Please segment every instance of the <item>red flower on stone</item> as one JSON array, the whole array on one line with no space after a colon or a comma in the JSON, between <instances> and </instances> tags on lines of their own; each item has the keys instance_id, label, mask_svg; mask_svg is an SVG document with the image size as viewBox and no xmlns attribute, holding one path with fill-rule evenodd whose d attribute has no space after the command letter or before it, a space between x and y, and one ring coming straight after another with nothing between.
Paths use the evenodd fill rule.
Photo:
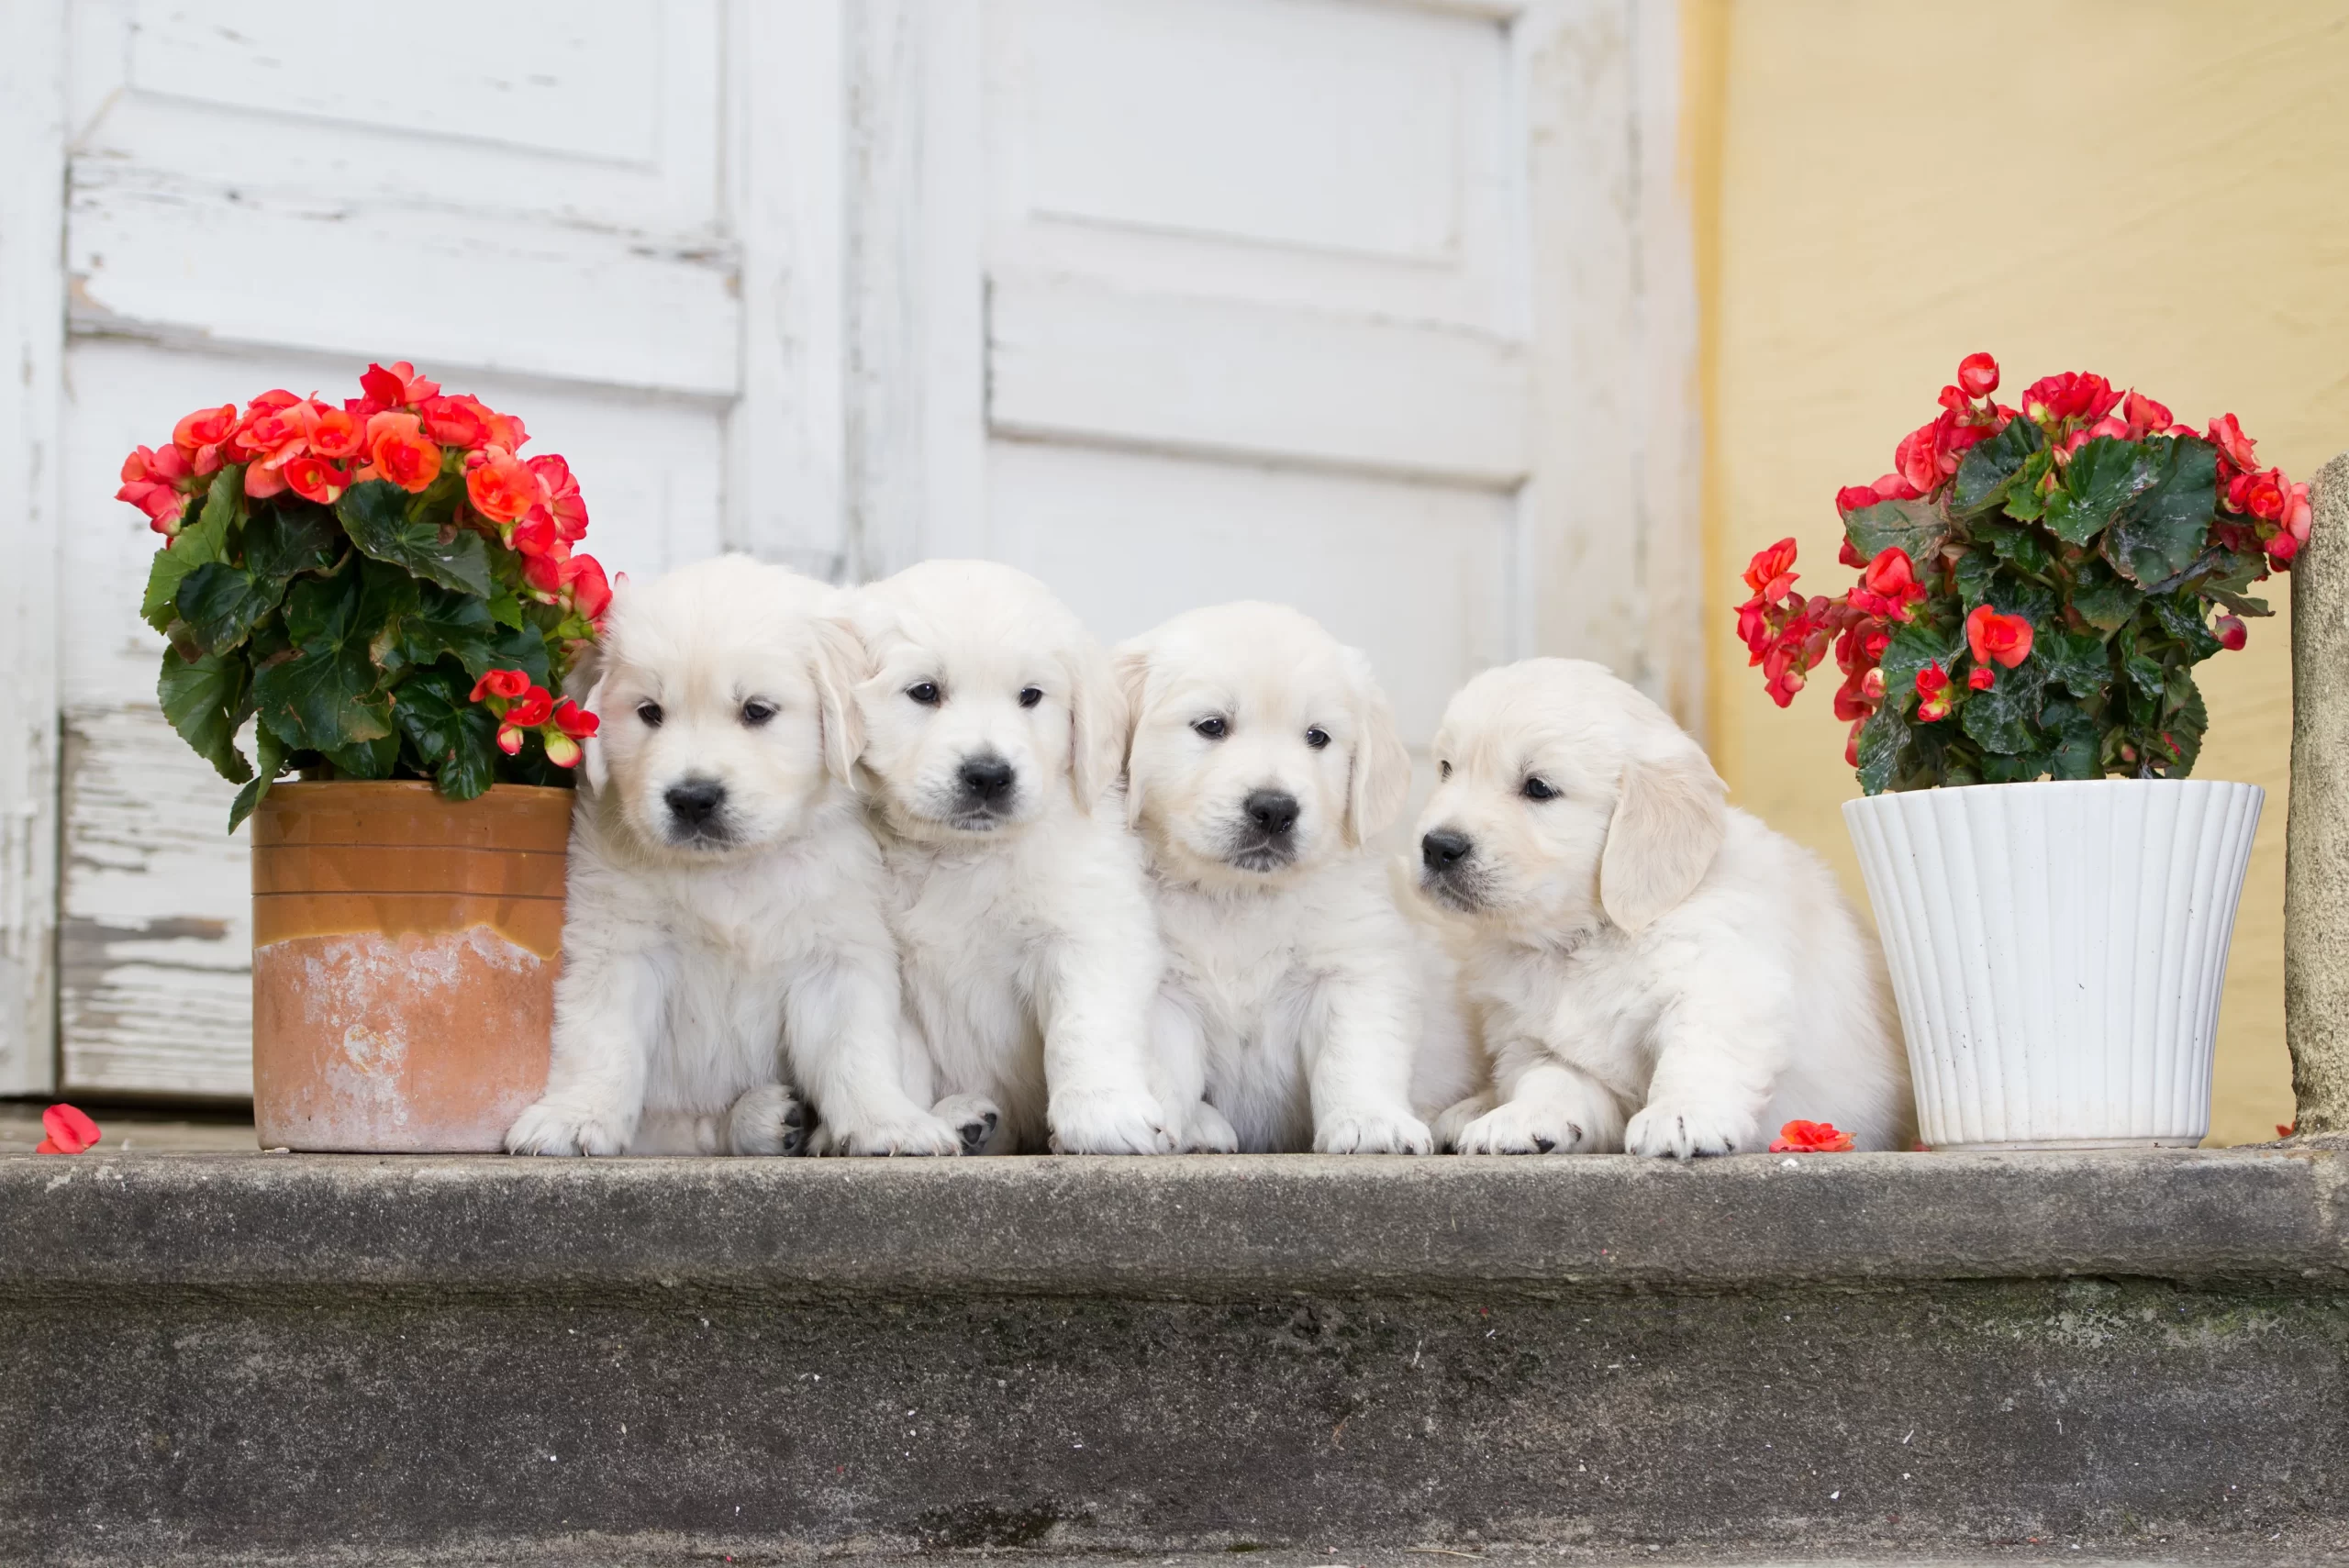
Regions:
<instances>
[{"instance_id":1,"label":"red flower on stone","mask_svg":"<svg viewBox=\"0 0 2349 1568\"><path fill-rule=\"evenodd\" d=\"M87 1115L71 1105L60 1103L50 1106L41 1114L46 1139L35 1149L38 1154L78 1154L95 1145L102 1137L101 1129Z\"/></svg>"},{"instance_id":2,"label":"red flower on stone","mask_svg":"<svg viewBox=\"0 0 2349 1568\"><path fill-rule=\"evenodd\" d=\"M1835 1128L1832 1123L1794 1119L1785 1123L1770 1146L1770 1152L1851 1152L1855 1147L1852 1136Z\"/></svg>"}]
</instances>

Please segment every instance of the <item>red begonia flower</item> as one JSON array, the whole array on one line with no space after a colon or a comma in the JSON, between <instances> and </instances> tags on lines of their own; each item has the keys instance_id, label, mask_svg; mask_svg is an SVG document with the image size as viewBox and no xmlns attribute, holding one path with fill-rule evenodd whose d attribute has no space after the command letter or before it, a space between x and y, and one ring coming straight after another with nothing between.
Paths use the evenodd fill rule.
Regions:
<instances>
[{"instance_id":1,"label":"red begonia flower","mask_svg":"<svg viewBox=\"0 0 2349 1568\"><path fill-rule=\"evenodd\" d=\"M357 476L362 480L385 479L411 493L422 493L439 476L442 464L441 448L423 432L419 419L414 414L386 411L371 417L366 431L368 462Z\"/></svg>"},{"instance_id":2,"label":"red begonia flower","mask_svg":"<svg viewBox=\"0 0 2349 1568\"><path fill-rule=\"evenodd\" d=\"M527 466L540 482L547 506L554 519L558 532L567 541L575 541L584 537L588 528L588 517L576 479L572 474L563 457L549 454L528 459Z\"/></svg>"},{"instance_id":3,"label":"red begonia flower","mask_svg":"<svg viewBox=\"0 0 2349 1568\"><path fill-rule=\"evenodd\" d=\"M1958 383L1965 392L1972 397L1982 397L1995 392L1999 383L1999 368L1994 358L1987 352L1976 352L1965 357L1958 368Z\"/></svg>"},{"instance_id":4,"label":"red begonia flower","mask_svg":"<svg viewBox=\"0 0 2349 1568\"><path fill-rule=\"evenodd\" d=\"M298 495L316 504L331 506L346 492L350 483L347 470L311 455L305 455L292 459L284 465L282 472L287 485Z\"/></svg>"},{"instance_id":5,"label":"red begonia flower","mask_svg":"<svg viewBox=\"0 0 2349 1568\"><path fill-rule=\"evenodd\" d=\"M612 588L600 563L593 556L579 554L565 562L562 568L564 584L572 593L573 607L582 617L595 624L600 624L612 597Z\"/></svg>"},{"instance_id":6,"label":"red begonia flower","mask_svg":"<svg viewBox=\"0 0 2349 1568\"><path fill-rule=\"evenodd\" d=\"M552 714L553 703L551 696L545 689L532 684L519 698L514 700L504 717L507 724L525 728L535 728L547 722Z\"/></svg>"},{"instance_id":7,"label":"red begonia flower","mask_svg":"<svg viewBox=\"0 0 2349 1568\"><path fill-rule=\"evenodd\" d=\"M42 1123L47 1136L35 1151L42 1153L79 1154L97 1143L102 1136L100 1129L87 1115L71 1105L60 1103L50 1106L42 1113Z\"/></svg>"},{"instance_id":8,"label":"red begonia flower","mask_svg":"<svg viewBox=\"0 0 2349 1568\"><path fill-rule=\"evenodd\" d=\"M1854 1143L1851 1135L1836 1129L1831 1123L1796 1119L1786 1122L1770 1146L1770 1152L1838 1152L1854 1151Z\"/></svg>"},{"instance_id":9,"label":"red begonia flower","mask_svg":"<svg viewBox=\"0 0 2349 1568\"><path fill-rule=\"evenodd\" d=\"M2210 420L2206 437L2233 467L2239 470L2249 470L2254 466L2254 440L2243 433L2235 414L2228 413Z\"/></svg>"},{"instance_id":10,"label":"red begonia flower","mask_svg":"<svg viewBox=\"0 0 2349 1568\"><path fill-rule=\"evenodd\" d=\"M533 684L525 672L514 669L492 669L479 678L471 695L471 701L479 702L490 697L510 700L524 695Z\"/></svg>"},{"instance_id":11,"label":"red begonia flower","mask_svg":"<svg viewBox=\"0 0 2349 1568\"><path fill-rule=\"evenodd\" d=\"M203 448L217 446L229 438L239 419L236 405L230 404L215 408L199 409L183 417L173 428L174 444L192 457Z\"/></svg>"},{"instance_id":12,"label":"red begonia flower","mask_svg":"<svg viewBox=\"0 0 2349 1568\"><path fill-rule=\"evenodd\" d=\"M574 739L585 739L598 733L599 720L597 716L577 706L572 698L564 697L556 705L551 720L561 732Z\"/></svg>"},{"instance_id":13,"label":"red begonia flower","mask_svg":"<svg viewBox=\"0 0 2349 1568\"><path fill-rule=\"evenodd\" d=\"M2165 433L2172 427L2173 417L2170 409L2132 389L2124 397L2121 411L2126 428L2126 439L2140 440L2150 435Z\"/></svg>"},{"instance_id":14,"label":"red begonia flower","mask_svg":"<svg viewBox=\"0 0 2349 1568\"><path fill-rule=\"evenodd\" d=\"M345 410L321 407L316 410L309 428L309 448L312 455L343 462L359 456L366 450L366 425Z\"/></svg>"},{"instance_id":15,"label":"red begonia flower","mask_svg":"<svg viewBox=\"0 0 2349 1568\"><path fill-rule=\"evenodd\" d=\"M2010 669L2019 666L2032 651L2034 632L2030 622L2022 617L2001 615L1987 604L1977 606L1965 621L1969 648L1977 664L1994 661Z\"/></svg>"},{"instance_id":16,"label":"red begonia flower","mask_svg":"<svg viewBox=\"0 0 2349 1568\"><path fill-rule=\"evenodd\" d=\"M438 384L419 375L410 362L403 361L387 367L372 363L361 378L362 389L377 412L418 403L435 395L440 391Z\"/></svg>"},{"instance_id":17,"label":"red begonia flower","mask_svg":"<svg viewBox=\"0 0 2349 1568\"><path fill-rule=\"evenodd\" d=\"M514 524L541 500L539 479L527 465L504 450L488 448L484 461L470 467L465 478L468 496L476 510L495 523Z\"/></svg>"}]
</instances>

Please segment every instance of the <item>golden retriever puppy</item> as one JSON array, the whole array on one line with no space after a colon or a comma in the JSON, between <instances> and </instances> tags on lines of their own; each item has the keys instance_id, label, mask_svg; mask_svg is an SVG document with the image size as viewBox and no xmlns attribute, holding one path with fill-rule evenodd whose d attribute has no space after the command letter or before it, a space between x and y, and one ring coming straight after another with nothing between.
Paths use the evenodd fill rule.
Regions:
<instances>
[{"instance_id":1,"label":"golden retriever puppy","mask_svg":"<svg viewBox=\"0 0 2349 1568\"><path fill-rule=\"evenodd\" d=\"M1452 699L1436 741L1440 780L1421 816L1419 890L1468 924L1463 980L1490 1052L1495 1090L1447 1111L1437 1130L1463 1152L1614 1151L1681 1157L1763 1151L1786 1119L1831 1120L1865 1150L1909 1148L1913 1117L1905 1057L1892 1032L1881 953L1818 858L1724 801L1725 788L1700 749L1653 703L1595 662L1541 658L1481 673Z\"/></svg>"},{"instance_id":2,"label":"golden retriever puppy","mask_svg":"<svg viewBox=\"0 0 2349 1568\"><path fill-rule=\"evenodd\" d=\"M1127 814L1146 845L1167 963L1154 1023L1160 1051L1177 1081L1200 1083L1206 1101L1186 1118L1186 1146L1264 1151L1429 1153L1434 1142L1423 1117L1451 1104L1469 1087L1470 1052L1444 960L1397 910L1386 867L1367 841L1400 813L1410 784L1410 759L1366 659L1294 608L1243 602L1189 612L1120 647L1117 662L1134 723L1128 756Z\"/></svg>"},{"instance_id":3,"label":"golden retriever puppy","mask_svg":"<svg viewBox=\"0 0 2349 1568\"><path fill-rule=\"evenodd\" d=\"M1000 1113L985 1151L1113 1154L1172 1151L1177 1146L1149 1050L1148 1018L1163 962L1138 845L1127 829L1115 787L1123 754L1125 707L1106 652L1040 582L1008 567L982 562L929 562L854 593L850 613L868 663L854 694L863 733L862 780L888 873L907 1000L937 1088L957 1117Z\"/></svg>"},{"instance_id":4,"label":"golden retriever puppy","mask_svg":"<svg viewBox=\"0 0 2349 1568\"><path fill-rule=\"evenodd\" d=\"M587 742L569 854L566 915L548 1089L506 1136L514 1153L796 1153L807 1129L793 1084L810 1100L832 1150L872 1154L953 1154L963 1134L907 1095L896 954L883 909L886 878L850 781L860 732L847 689L862 657L849 633L823 616L831 590L777 567L729 556L617 590L596 662L579 676L601 730Z\"/></svg>"}]
</instances>

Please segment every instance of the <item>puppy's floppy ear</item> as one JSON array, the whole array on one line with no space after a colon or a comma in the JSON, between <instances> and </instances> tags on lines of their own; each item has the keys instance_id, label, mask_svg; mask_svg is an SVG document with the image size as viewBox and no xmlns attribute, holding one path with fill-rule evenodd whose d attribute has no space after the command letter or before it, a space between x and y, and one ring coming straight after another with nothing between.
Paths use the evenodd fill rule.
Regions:
<instances>
[{"instance_id":1,"label":"puppy's floppy ear","mask_svg":"<svg viewBox=\"0 0 2349 1568\"><path fill-rule=\"evenodd\" d=\"M818 697L824 762L829 772L842 782L852 782L856 762L864 750L865 737L854 694L855 687L871 675L871 661L860 636L845 621L819 615L811 620L816 643L811 673Z\"/></svg>"},{"instance_id":2,"label":"puppy's floppy ear","mask_svg":"<svg viewBox=\"0 0 2349 1568\"><path fill-rule=\"evenodd\" d=\"M1610 921L1626 931L1639 931L1687 897L1702 880L1719 851L1725 834L1725 786L1695 740L1675 728L1669 743L1635 751L1624 767L1600 866L1600 903Z\"/></svg>"},{"instance_id":3,"label":"puppy's floppy ear","mask_svg":"<svg viewBox=\"0 0 2349 1568\"><path fill-rule=\"evenodd\" d=\"M1151 654L1145 644L1136 641L1121 645L1114 651L1113 669L1125 706L1124 740L1123 754L1127 769L1127 820L1130 828L1140 825L1141 814L1141 792L1139 780L1131 772L1131 746L1144 710Z\"/></svg>"},{"instance_id":4,"label":"puppy's floppy ear","mask_svg":"<svg viewBox=\"0 0 2349 1568\"><path fill-rule=\"evenodd\" d=\"M1076 802L1088 815L1122 771L1129 734L1127 702L1108 655L1097 643L1088 640L1064 653L1063 662L1070 684L1070 777Z\"/></svg>"},{"instance_id":5,"label":"puppy's floppy ear","mask_svg":"<svg viewBox=\"0 0 2349 1568\"><path fill-rule=\"evenodd\" d=\"M1375 678L1366 654L1349 647L1342 651L1352 687L1356 738L1352 759L1343 830L1346 845L1356 848L1389 825L1406 804L1411 784L1410 754L1400 739L1391 706Z\"/></svg>"}]
</instances>

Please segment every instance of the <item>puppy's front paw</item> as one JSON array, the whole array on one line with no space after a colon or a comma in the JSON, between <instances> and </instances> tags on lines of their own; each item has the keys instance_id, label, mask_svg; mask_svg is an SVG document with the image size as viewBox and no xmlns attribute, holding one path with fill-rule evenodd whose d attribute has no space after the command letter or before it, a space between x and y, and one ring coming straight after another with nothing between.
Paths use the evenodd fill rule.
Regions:
<instances>
[{"instance_id":1,"label":"puppy's front paw","mask_svg":"<svg viewBox=\"0 0 2349 1568\"><path fill-rule=\"evenodd\" d=\"M522 1113L505 1136L505 1147L511 1154L572 1156L579 1155L613 1156L624 1152L634 1130L633 1120L606 1108L564 1104L550 1100L539 1102Z\"/></svg>"},{"instance_id":2,"label":"puppy's front paw","mask_svg":"<svg viewBox=\"0 0 2349 1568\"><path fill-rule=\"evenodd\" d=\"M1239 1151L1239 1140L1228 1118L1214 1106L1201 1100L1192 1106L1186 1117L1180 1151L1186 1153L1233 1153Z\"/></svg>"},{"instance_id":3,"label":"puppy's front paw","mask_svg":"<svg viewBox=\"0 0 2349 1568\"><path fill-rule=\"evenodd\" d=\"M835 1135L828 1146L829 1153L851 1156L952 1156L963 1151L963 1135L955 1126L933 1114L916 1112L913 1116L835 1128Z\"/></svg>"},{"instance_id":4,"label":"puppy's front paw","mask_svg":"<svg viewBox=\"0 0 2349 1568\"><path fill-rule=\"evenodd\" d=\"M1574 1116L1568 1109L1549 1102L1510 1101L1470 1121L1461 1131L1456 1147L1464 1154L1501 1154L1570 1153L1595 1151L1599 1148L1600 1129Z\"/></svg>"},{"instance_id":5,"label":"puppy's front paw","mask_svg":"<svg viewBox=\"0 0 2349 1568\"><path fill-rule=\"evenodd\" d=\"M1051 1095L1047 1111L1052 1152L1067 1154L1145 1154L1174 1152L1178 1141L1165 1125L1163 1110L1155 1097L1144 1092L1111 1089L1063 1090Z\"/></svg>"},{"instance_id":6,"label":"puppy's front paw","mask_svg":"<svg viewBox=\"0 0 2349 1568\"><path fill-rule=\"evenodd\" d=\"M1322 1121L1316 1129L1314 1146L1316 1153L1425 1154L1433 1151L1434 1138L1427 1125L1407 1113L1340 1113Z\"/></svg>"},{"instance_id":7,"label":"puppy's front paw","mask_svg":"<svg viewBox=\"0 0 2349 1568\"><path fill-rule=\"evenodd\" d=\"M1753 1116L1732 1107L1686 1103L1663 1103L1648 1106L1632 1118L1626 1131L1625 1149L1635 1155L1678 1158L1685 1161L1697 1156L1759 1151L1765 1147Z\"/></svg>"},{"instance_id":8,"label":"puppy's front paw","mask_svg":"<svg viewBox=\"0 0 2349 1568\"><path fill-rule=\"evenodd\" d=\"M748 1156L786 1156L799 1153L805 1144L807 1118L806 1108L789 1087L779 1084L760 1084L744 1091L729 1109L726 1119L729 1152Z\"/></svg>"},{"instance_id":9,"label":"puppy's front paw","mask_svg":"<svg viewBox=\"0 0 2349 1568\"><path fill-rule=\"evenodd\" d=\"M985 1151L1000 1123L1000 1108L990 1099L975 1094L949 1095L932 1107L932 1114L954 1127L958 1136L960 1154L975 1156Z\"/></svg>"},{"instance_id":10,"label":"puppy's front paw","mask_svg":"<svg viewBox=\"0 0 2349 1568\"><path fill-rule=\"evenodd\" d=\"M1496 1099L1492 1092L1486 1090L1456 1102L1441 1113L1432 1128L1432 1135L1439 1149L1448 1151L1461 1151L1465 1128L1495 1108Z\"/></svg>"}]
</instances>

